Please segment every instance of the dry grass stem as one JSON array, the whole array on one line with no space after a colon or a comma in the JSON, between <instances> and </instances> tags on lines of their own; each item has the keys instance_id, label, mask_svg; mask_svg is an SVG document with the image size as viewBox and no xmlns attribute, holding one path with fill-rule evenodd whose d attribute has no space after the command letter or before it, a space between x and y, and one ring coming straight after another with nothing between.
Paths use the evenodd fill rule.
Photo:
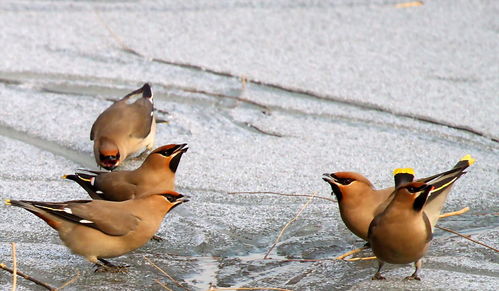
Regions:
<instances>
[{"instance_id":1,"label":"dry grass stem","mask_svg":"<svg viewBox=\"0 0 499 291\"><path fill-rule=\"evenodd\" d=\"M151 260L145 256L143 256L146 261L147 261L154 267L163 274L174 283L179 287L184 288L182 289L189 290L181 284L171 276L165 271L158 266Z\"/></svg>"},{"instance_id":2,"label":"dry grass stem","mask_svg":"<svg viewBox=\"0 0 499 291\"><path fill-rule=\"evenodd\" d=\"M413 2L409 2L399 3L395 5L395 8L405 8L416 7L424 5L424 2L422 1L411 1Z\"/></svg>"},{"instance_id":3,"label":"dry grass stem","mask_svg":"<svg viewBox=\"0 0 499 291\"><path fill-rule=\"evenodd\" d=\"M282 137L284 136L278 133L270 132L262 129L250 123L246 122L244 124L249 127L261 133L272 136L277 137Z\"/></svg>"},{"instance_id":4,"label":"dry grass stem","mask_svg":"<svg viewBox=\"0 0 499 291\"><path fill-rule=\"evenodd\" d=\"M34 282L36 284L46 288L46 289L51 290L57 290L57 289L41 281L31 277L19 271L17 271L17 275L22 277L26 279L27 280ZM6 271L11 273L12 274L14 273L12 269L8 268L5 264L0 264L0 269L6 270Z\"/></svg>"},{"instance_id":5,"label":"dry grass stem","mask_svg":"<svg viewBox=\"0 0 499 291\"><path fill-rule=\"evenodd\" d=\"M317 192L315 192L302 207L294 217L282 228L274 243L268 251L264 257L264 259L267 259L270 253L274 248L277 244L287 228L295 221L296 221L301 214L305 209L312 201L316 196Z\"/></svg>"},{"instance_id":6,"label":"dry grass stem","mask_svg":"<svg viewBox=\"0 0 499 291\"><path fill-rule=\"evenodd\" d=\"M360 252L364 250L370 248L366 246L363 247L359 248L358 248L345 253L337 257L335 259L342 260L347 257Z\"/></svg>"},{"instance_id":7,"label":"dry grass stem","mask_svg":"<svg viewBox=\"0 0 499 291\"><path fill-rule=\"evenodd\" d=\"M323 259L273 259L271 260L276 260L284 262L315 262L332 261L337 259L335 258L325 258Z\"/></svg>"},{"instance_id":8,"label":"dry grass stem","mask_svg":"<svg viewBox=\"0 0 499 291\"><path fill-rule=\"evenodd\" d=\"M372 256L370 257L361 257L357 258L343 259L346 261L352 262L356 261L360 261L371 260L376 259L376 256Z\"/></svg>"},{"instance_id":9,"label":"dry grass stem","mask_svg":"<svg viewBox=\"0 0 499 291\"><path fill-rule=\"evenodd\" d=\"M13 268L12 277L13 275L12 282L12 291L15 291L17 287L17 268L16 249L16 245L13 241L11 244L12 257L13 263Z\"/></svg>"},{"instance_id":10,"label":"dry grass stem","mask_svg":"<svg viewBox=\"0 0 499 291\"><path fill-rule=\"evenodd\" d=\"M170 288L160 281L156 279L154 281L160 285L160 286L166 290L172 291L174 290Z\"/></svg>"},{"instance_id":11,"label":"dry grass stem","mask_svg":"<svg viewBox=\"0 0 499 291\"><path fill-rule=\"evenodd\" d=\"M457 211L445 213L440 215L439 218L444 218L452 216L460 215L469 211L471 209L468 207L466 207L462 209Z\"/></svg>"},{"instance_id":12,"label":"dry grass stem","mask_svg":"<svg viewBox=\"0 0 499 291\"><path fill-rule=\"evenodd\" d=\"M454 234L469 240L475 243L483 246L495 251L495 252L499 252L499 250L498 249L488 245L484 243L473 239L468 236L464 235L453 230L448 228L443 227L436 225L435 227L440 229Z\"/></svg>"},{"instance_id":13,"label":"dry grass stem","mask_svg":"<svg viewBox=\"0 0 499 291\"><path fill-rule=\"evenodd\" d=\"M191 93L202 94L210 96L218 97L222 98L233 99L238 101L256 106L261 108L267 111L271 111L269 107L263 104L245 98L234 96L218 93L195 88L179 86L174 86L171 88L173 88L186 92Z\"/></svg>"},{"instance_id":14,"label":"dry grass stem","mask_svg":"<svg viewBox=\"0 0 499 291\"><path fill-rule=\"evenodd\" d=\"M78 271L76 275L72 278L56 289L57 290L61 290L71 284L75 282L80 276L80 272Z\"/></svg>"},{"instance_id":15,"label":"dry grass stem","mask_svg":"<svg viewBox=\"0 0 499 291\"><path fill-rule=\"evenodd\" d=\"M246 287L232 288L222 287L218 288L218 287L211 286L209 290L209 291L228 290L268 290L287 291L294 291L292 290L280 288L270 287Z\"/></svg>"},{"instance_id":16,"label":"dry grass stem","mask_svg":"<svg viewBox=\"0 0 499 291\"><path fill-rule=\"evenodd\" d=\"M312 197L320 199L328 200L333 202L337 202L336 200L331 198L320 196L315 196L307 194L292 194L276 192L268 191L257 191L253 192L249 191L250 192L243 191L241 192L228 192L227 194L233 195L238 194L267 194L284 196L295 197Z\"/></svg>"}]
</instances>

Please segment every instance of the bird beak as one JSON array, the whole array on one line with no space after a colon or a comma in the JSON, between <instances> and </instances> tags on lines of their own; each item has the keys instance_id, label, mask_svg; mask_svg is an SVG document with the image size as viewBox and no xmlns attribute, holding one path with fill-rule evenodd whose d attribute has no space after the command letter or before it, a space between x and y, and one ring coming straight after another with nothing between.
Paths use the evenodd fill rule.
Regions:
<instances>
[{"instance_id":1,"label":"bird beak","mask_svg":"<svg viewBox=\"0 0 499 291\"><path fill-rule=\"evenodd\" d=\"M169 167L170 167L171 171L175 173L177 169L180 162L180 160L184 152L185 153L188 149L187 144L180 144L179 146L178 144L171 155L172 158L171 159Z\"/></svg>"},{"instance_id":2,"label":"bird beak","mask_svg":"<svg viewBox=\"0 0 499 291\"><path fill-rule=\"evenodd\" d=\"M190 201L189 199L190 197L191 196L183 195L183 197L181 197L177 199L176 198L175 204L178 204Z\"/></svg>"},{"instance_id":3,"label":"bird beak","mask_svg":"<svg viewBox=\"0 0 499 291\"><path fill-rule=\"evenodd\" d=\"M172 207L169 209L172 209L179 205L189 201L190 196L183 195L183 196L179 198L174 201Z\"/></svg>"},{"instance_id":4,"label":"bird beak","mask_svg":"<svg viewBox=\"0 0 499 291\"><path fill-rule=\"evenodd\" d=\"M180 152L185 153L188 149L187 144L180 144L176 146L172 154L172 155L176 155L175 154Z\"/></svg>"},{"instance_id":5,"label":"bird beak","mask_svg":"<svg viewBox=\"0 0 499 291\"><path fill-rule=\"evenodd\" d=\"M338 185L338 181L335 176L334 174L324 173L322 179L327 182L331 184L333 184Z\"/></svg>"}]
</instances>

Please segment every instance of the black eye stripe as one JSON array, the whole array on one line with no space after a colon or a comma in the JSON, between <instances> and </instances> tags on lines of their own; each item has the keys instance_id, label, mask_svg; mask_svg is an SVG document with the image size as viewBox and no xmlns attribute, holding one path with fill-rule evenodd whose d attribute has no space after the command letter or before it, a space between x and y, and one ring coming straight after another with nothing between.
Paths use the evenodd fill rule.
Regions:
<instances>
[{"instance_id":1,"label":"black eye stripe","mask_svg":"<svg viewBox=\"0 0 499 291\"><path fill-rule=\"evenodd\" d=\"M416 193L419 192L425 188L425 185L418 187L411 186L407 187L407 190L412 193Z\"/></svg>"},{"instance_id":2,"label":"black eye stripe","mask_svg":"<svg viewBox=\"0 0 499 291\"><path fill-rule=\"evenodd\" d=\"M158 153L164 156L168 156L172 155L175 150L176 149L172 148L170 149L165 150L158 152Z\"/></svg>"},{"instance_id":3,"label":"black eye stripe","mask_svg":"<svg viewBox=\"0 0 499 291\"><path fill-rule=\"evenodd\" d=\"M354 179L348 178L338 178L337 180L340 184L344 185L348 185L354 181Z\"/></svg>"}]
</instances>

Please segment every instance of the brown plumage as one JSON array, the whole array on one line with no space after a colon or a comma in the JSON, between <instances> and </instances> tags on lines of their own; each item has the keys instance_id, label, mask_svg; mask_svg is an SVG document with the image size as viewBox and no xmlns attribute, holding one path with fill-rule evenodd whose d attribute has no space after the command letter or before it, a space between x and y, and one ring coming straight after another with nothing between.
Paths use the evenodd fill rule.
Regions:
<instances>
[{"instance_id":1,"label":"brown plumage","mask_svg":"<svg viewBox=\"0 0 499 291\"><path fill-rule=\"evenodd\" d=\"M332 193L337 197L341 217L347 227L357 236L367 241L368 227L375 216L383 211L390 202L393 197L394 187L379 190L375 189L371 182L366 178L360 174L352 172L338 172L330 174L324 174L323 179L331 185ZM435 187L435 190L424 209L428 216L432 225L435 225L447 197L451 190L453 183L466 172L463 171L475 162L468 154L460 160L452 169L429 177L418 179L417 181L425 183ZM412 181L414 174L410 171L402 171L395 176L396 186Z\"/></svg>"},{"instance_id":2,"label":"brown plumage","mask_svg":"<svg viewBox=\"0 0 499 291\"><path fill-rule=\"evenodd\" d=\"M99 265L98 270L105 271L118 271L123 268L115 266L104 259L120 256L136 249L148 242L158 229L165 215L176 206L187 201L182 194L173 191L169 191L161 194L154 194L136 199L119 202L115 202L99 200L81 200L62 202L47 202L7 200L5 204L21 207L33 213L42 219L59 233L59 236L66 246L74 253L82 256L91 262Z\"/></svg>"},{"instance_id":3,"label":"brown plumage","mask_svg":"<svg viewBox=\"0 0 499 291\"><path fill-rule=\"evenodd\" d=\"M153 96L150 86L146 83L140 88L132 92L113 104L98 116L92 127L89 139L94 141L94 153L95 159L98 165L106 169L111 170L116 167L130 155L138 153L146 148L153 149L156 130L156 123L153 112ZM137 99L134 103L130 103L130 98L138 94L142 94L142 97Z\"/></svg>"},{"instance_id":4,"label":"brown plumage","mask_svg":"<svg viewBox=\"0 0 499 291\"><path fill-rule=\"evenodd\" d=\"M381 269L385 262L396 264L400 264L415 263L415 272L405 279L413 279L420 280L419 273L422 264L421 259L427 251L430 242L432 238L432 227L429 219L423 210L430 192L434 187L417 181L402 185L393 192L393 198L384 210L384 211L377 215L370 224L368 234L368 240L371 247L379 262L378 270L372 279L380 280L385 279L380 273Z\"/></svg>"},{"instance_id":5,"label":"brown plumage","mask_svg":"<svg viewBox=\"0 0 499 291\"><path fill-rule=\"evenodd\" d=\"M120 201L132 199L153 193L158 193L169 190L174 192L175 188L175 174L182 156L188 149L187 144L169 144L158 148L151 152L140 167L134 170L128 171L100 172L85 170L86 173L78 172L73 175L67 175L63 177L72 180L76 182L87 191L90 196L94 199L100 199L116 201Z\"/></svg>"}]
</instances>

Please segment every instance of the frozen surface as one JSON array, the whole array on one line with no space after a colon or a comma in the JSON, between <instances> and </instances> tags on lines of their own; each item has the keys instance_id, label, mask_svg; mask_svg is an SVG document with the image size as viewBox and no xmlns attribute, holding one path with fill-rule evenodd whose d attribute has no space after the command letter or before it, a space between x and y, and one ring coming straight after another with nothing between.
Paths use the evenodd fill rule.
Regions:
<instances>
[{"instance_id":1,"label":"frozen surface","mask_svg":"<svg viewBox=\"0 0 499 291\"><path fill-rule=\"evenodd\" d=\"M178 191L191 196L191 201L167 215L161 229L162 242L153 242L112 262L131 265L129 274L94 274L90 264L63 247L55 232L34 216L24 210L2 206L0 225L0 263L11 265L10 242L17 242L19 270L58 287L80 272L80 276L67 290L162 290L156 279L175 290L181 290L143 258L149 258L190 290L207 290L210 283L222 287L279 287L291 290L374 289L410 289L495 290L499 284L499 256L495 252L438 229L424 263L421 283L400 280L412 272L411 266L387 266L385 283L370 281L377 263L327 260L312 262L283 261L287 259L327 259L363 244L343 226L336 203L316 198L287 230L268 261L262 259L283 226L295 215L307 199L262 194L230 195L230 191L266 191L316 194L330 198L330 187L321 180L321 173L344 170L360 171L381 188L392 184L391 169L398 167L414 167L419 177L447 169L468 152L478 161L456 185L444 209L450 211L469 206L471 211L461 216L447 218L439 224L460 231L497 248L499 239L499 94L499 3L495 1L436 1L414 8L395 8L395 1L177 1L23 1L5 0L0 2L0 174L0 198L54 201L88 198L75 183L59 178L81 167L95 169L89 133L93 121L111 102L148 81L155 92L156 117L169 123L159 123L156 145L188 142L190 150L183 156L177 174ZM206 71L163 63L157 59L193 64L309 93L303 94L247 82ZM0 286L10 289L11 275L0 271ZM144 156L127 161L121 169L136 168ZM19 278L19 290L42 289ZM122 50L125 45L146 58Z\"/></svg>"}]
</instances>

